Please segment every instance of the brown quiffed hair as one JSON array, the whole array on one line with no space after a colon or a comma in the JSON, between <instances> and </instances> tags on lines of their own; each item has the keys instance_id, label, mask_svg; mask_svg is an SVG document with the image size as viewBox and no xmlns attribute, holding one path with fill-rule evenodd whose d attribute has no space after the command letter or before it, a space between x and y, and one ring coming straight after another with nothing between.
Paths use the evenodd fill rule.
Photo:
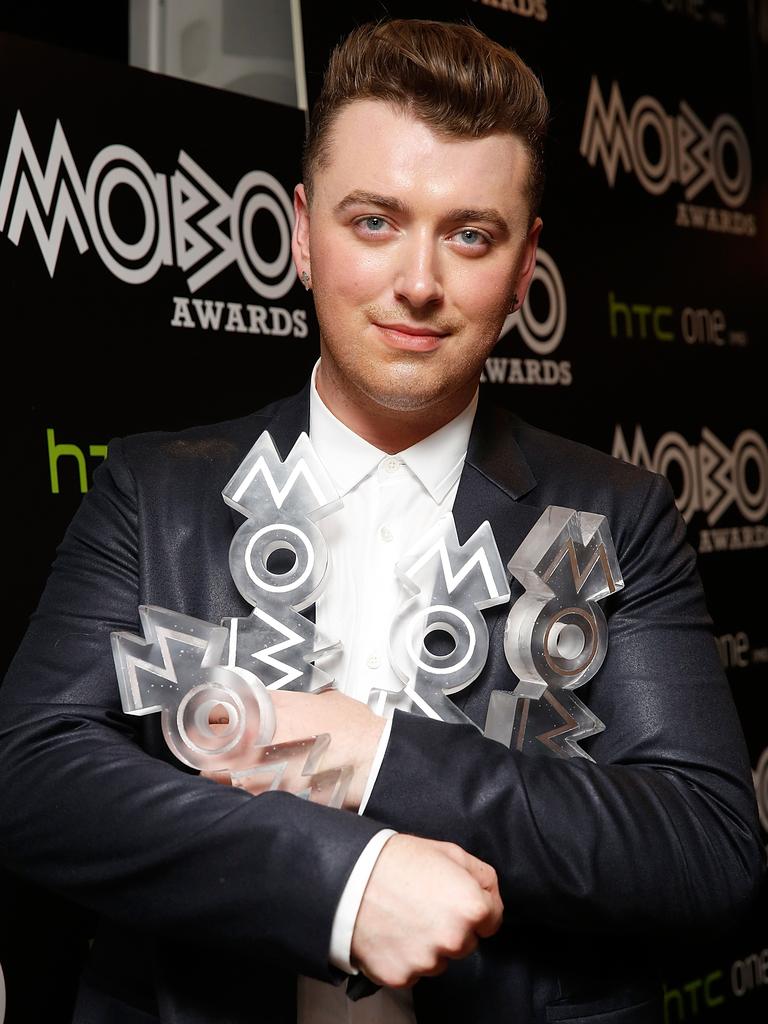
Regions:
<instances>
[{"instance_id":1,"label":"brown quiffed hair","mask_svg":"<svg viewBox=\"0 0 768 1024\"><path fill-rule=\"evenodd\" d=\"M353 30L332 52L319 97L312 112L303 158L303 178L310 203L312 196L312 179L314 168L327 164L329 137L335 117L347 104L360 99L381 99L420 118L435 132L462 137L482 137L498 131L513 133L523 140L531 157L528 190L531 223L538 211L544 180L543 149L548 117L548 103L539 80L518 55L494 41L472 26L415 19L397 19L365 24Z\"/></svg>"}]
</instances>

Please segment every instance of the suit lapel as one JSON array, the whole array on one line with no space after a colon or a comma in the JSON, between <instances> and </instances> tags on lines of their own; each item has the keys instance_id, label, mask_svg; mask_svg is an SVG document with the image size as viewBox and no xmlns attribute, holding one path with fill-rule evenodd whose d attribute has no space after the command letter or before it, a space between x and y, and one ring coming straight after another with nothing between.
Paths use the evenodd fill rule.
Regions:
<instances>
[{"instance_id":1,"label":"suit lapel","mask_svg":"<svg viewBox=\"0 0 768 1024\"><path fill-rule=\"evenodd\" d=\"M460 542L465 542L485 519L490 522L502 560L506 564L540 514L537 504L523 503L520 499L530 494L537 486L537 482L516 439L519 420L511 414L484 403L482 398L468 446L467 457L454 504L453 513Z\"/></svg>"},{"instance_id":2,"label":"suit lapel","mask_svg":"<svg viewBox=\"0 0 768 1024\"><path fill-rule=\"evenodd\" d=\"M470 439L466 460L453 509L459 540L464 543L485 519L490 523L504 567L540 516L542 509L535 503L522 502L538 485L517 441L519 421L514 415L488 404L481 399ZM477 724L483 725L490 690L498 687L513 689L517 681L508 668L503 652L503 626L511 605L522 593L520 585L513 579L510 584L512 595L510 604L499 605L484 613L490 636L489 654L485 668L477 680L451 698Z\"/></svg>"},{"instance_id":3,"label":"suit lapel","mask_svg":"<svg viewBox=\"0 0 768 1024\"><path fill-rule=\"evenodd\" d=\"M265 428L269 431L283 460L287 457L291 449L302 432L309 433L309 397L310 385L308 381L300 392L279 403L277 409Z\"/></svg>"}]
</instances>

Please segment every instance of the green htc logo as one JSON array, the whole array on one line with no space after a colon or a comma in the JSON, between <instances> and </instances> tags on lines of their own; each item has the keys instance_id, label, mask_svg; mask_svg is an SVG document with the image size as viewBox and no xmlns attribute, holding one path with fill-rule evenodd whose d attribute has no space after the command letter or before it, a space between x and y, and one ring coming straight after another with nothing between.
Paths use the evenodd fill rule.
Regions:
<instances>
[{"instance_id":1,"label":"green htc logo","mask_svg":"<svg viewBox=\"0 0 768 1024\"><path fill-rule=\"evenodd\" d=\"M623 336L630 339L637 337L644 340L648 337L649 325L653 337L660 341L673 341L675 337L674 332L661 322L668 321L673 315L672 307L637 303L630 304L617 301L615 294L611 291L608 296L610 332L612 338ZM624 329L620 332L619 321Z\"/></svg>"},{"instance_id":2,"label":"green htc logo","mask_svg":"<svg viewBox=\"0 0 768 1024\"><path fill-rule=\"evenodd\" d=\"M750 341L744 330L729 330L723 310L685 306L679 314L671 306L642 303L628 303L619 301L613 291L608 292L609 329L611 338L620 338L646 340L650 337L663 342L675 341L681 338L687 345L703 345L745 347ZM679 329L674 328L679 316Z\"/></svg>"},{"instance_id":3,"label":"green htc logo","mask_svg":"<svg viewBox=\"0 0 768 1024\"><path fill-rule=\"evenodd\" d=\"M50 474L51 489L54 494L60 493L59 465L59 459L66 459L66 465L71 469L76 466L77 478L79 482L79 489L81 493L86 493L89 487L85 452L80 447L74 444L56 442L54 428L47 428L47 440ZM103 460L107 457L108 447L104 444L90 444L87 448L89 456ZM75 460L73 465L71 459Z\"/></svg>"},{"instance_id":4,"label":"green htc logo","mask_svg":"<svg viewBox=\"0 0 768 1024\"><path fill-rule=\"evenodd\" d=\"M716 970L701 978L697 978L677 988L664 988L664 1024L676 1024L699 1016L701 1011L719 1006L725 1002L725 997L720 988L723 977L723 970Z\"/></svg>"}]
</instances>

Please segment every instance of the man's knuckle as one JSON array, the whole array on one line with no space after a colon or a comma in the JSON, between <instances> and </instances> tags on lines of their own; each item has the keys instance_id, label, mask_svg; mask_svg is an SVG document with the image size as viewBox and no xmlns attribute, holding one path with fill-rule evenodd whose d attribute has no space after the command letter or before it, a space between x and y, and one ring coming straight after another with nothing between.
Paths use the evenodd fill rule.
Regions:
<instances>
[{"instance_id":1,"label":"man's knuckle","mask_svg":"<svg viewBox=\"0 0 768 1024\"><path fill-rule=\"evenodd\" d=\"M462 949L465 943L469 929L466 925L457 925L446 931L443 942L443 945L446 952L455 953Z\"/></svg>"},{"instance_id":2,"label":"man's knuckle","mask_svg":"<svg viewBox=\"0 0 768 1024\"><path fill-rule=\"evenodd\" d=\"M418 978L418 974L413 969L407 968L402 968L394 972L392 978L394 979L389 982L389 986L395 988L406 988L412 986Z\"/></svg>"},{"instance_id":3,"label":"man's knuckle","mask_svg":"<svg viewBox=\"0 0 768 1024\"><path fill-rule=\"evenodd\" d=\"M488 914L488 907L486 903L480 899L476 899L467 903L464 910L464 915L467 922L471 925L476 924L485 919Z\"/></svg>"}]
</instances>

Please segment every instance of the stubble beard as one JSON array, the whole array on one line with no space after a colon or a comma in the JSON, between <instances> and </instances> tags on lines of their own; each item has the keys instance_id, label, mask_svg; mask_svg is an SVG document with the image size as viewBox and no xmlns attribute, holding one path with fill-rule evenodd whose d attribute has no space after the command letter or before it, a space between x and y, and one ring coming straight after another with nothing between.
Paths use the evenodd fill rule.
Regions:
<instances>
[{"instance_id":1,"label":"stubble beard","mask_svg":"<svg viewBox=\"0 0 768 1024\"><path fill-rule=\"evenodd\" d=\"M399 353L397 357L386 363L373 359L339 361L332 358L334 378L352 400L362 397L375 407L393 412L414 413L431 409L448 401L458 391L471 385L473 390L480 371L468 361L450 366L450 382L439 366L430 366L428 361L436 353Z\"/></svg>"}]
</instances>

